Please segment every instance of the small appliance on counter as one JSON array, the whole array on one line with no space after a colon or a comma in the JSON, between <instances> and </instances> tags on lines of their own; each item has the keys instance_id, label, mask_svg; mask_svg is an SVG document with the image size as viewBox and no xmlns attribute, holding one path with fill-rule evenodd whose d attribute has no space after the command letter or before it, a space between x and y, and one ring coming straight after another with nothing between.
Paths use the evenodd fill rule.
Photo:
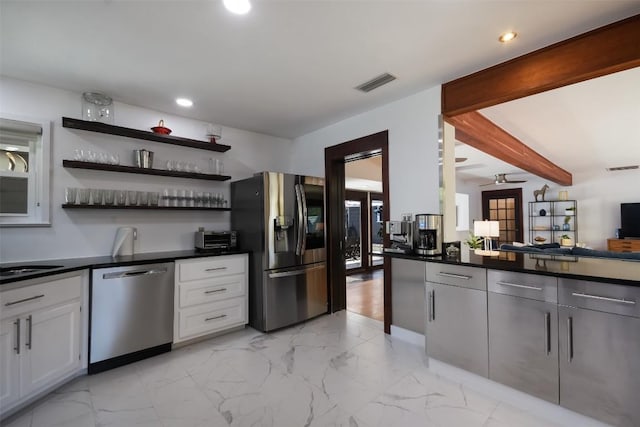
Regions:
<instances>
[{"instance_id":1,"label":"small appliance on counter","mask_svg":"<svg viewBox=\"0 0 640 427\"><path fill-rule=\"evenodd\" d=\"M119 227L117 230L112 250L112 257L120 256L133 255L135 251L135 240L137 240L137 228L133 227Z\"/></svg>"},{"instance_id":2,"label":"small appliance on counter","mask_svg":"<svg viewBox=\"0 0 640 427\"><path fill-rule=\"evenodd\" d=\"M201 227L195 233L195 249L199 251L225 251L237 249L237 231L208 231Z\"/></svg>"},{"instance_id":3,"label":"small appliance on counter","mask_svg":"<svg viewBox=\"0 0 640 427\"><path fill-rule=\"evenodd\" d=\"M386 233L390 235L391 246L387 248L383 248L383 252L409 254L413 253L413 231L414 225L410 215L408 217L404 216L402 221L387 221L385 225L386 227Z\"/></svg>"},{"instance_id":4,"label":"small appliance on counter","mask_svg":"<svg viewBox=\"0 0 640 427\"><path fill-rule=\"evenodd\" d=\"M442 215L436 214L415 214L413 241L415 253L419 255L432 256L437 256L442 254L443 231L442 226Z\"/></svg>"}]
</instances>

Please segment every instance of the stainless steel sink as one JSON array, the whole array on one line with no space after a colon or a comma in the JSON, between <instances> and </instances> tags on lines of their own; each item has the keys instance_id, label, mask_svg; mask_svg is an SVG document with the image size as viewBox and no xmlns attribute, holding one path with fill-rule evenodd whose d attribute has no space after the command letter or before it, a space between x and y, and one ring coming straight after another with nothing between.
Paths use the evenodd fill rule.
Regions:
<instances>
[{"instance_id":1,"label":"stainless steel sink","mask_svg":"<svg viewBox=\"0 0 640 427\"><path fill-rule=\"evenodd\" d=\"M33 273L63 267L58 265L26 265L24 266L16 266L12 267L0 268L0 277L11 276Z\"/></svg>"}]
</instances>

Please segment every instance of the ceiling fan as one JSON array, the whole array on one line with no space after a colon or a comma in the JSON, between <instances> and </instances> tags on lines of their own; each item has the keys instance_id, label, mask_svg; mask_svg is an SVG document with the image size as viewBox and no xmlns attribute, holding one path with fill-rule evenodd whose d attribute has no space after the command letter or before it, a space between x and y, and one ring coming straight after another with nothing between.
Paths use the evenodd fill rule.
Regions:
<instances>
[{"instance_id":1,"label":"ceiling fan","mask_svg":"<svg viewBox=\"0 0 640 427\"><path fill-rule=\"evenodd\" d=\"M494 174L495 178L493 182L485 184L482 184L479 186L497 185L505 184L522 183L526 182L526 180L508 180L506 177L507 173L502 173L500 174Z\"/></svg>"}]
</instances>

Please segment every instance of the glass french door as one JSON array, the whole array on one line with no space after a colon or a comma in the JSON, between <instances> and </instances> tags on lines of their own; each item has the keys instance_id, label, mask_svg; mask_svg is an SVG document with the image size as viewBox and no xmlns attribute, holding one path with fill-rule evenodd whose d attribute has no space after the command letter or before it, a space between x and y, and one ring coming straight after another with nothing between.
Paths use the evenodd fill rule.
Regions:
<instances>
[{"instance_id":1,"label":"glass french door","mask_svg":"<svg viewBox=\"0 0 640 427\"><path fill-rule=\"evenodd\" d=\"M345 243L344 241L345 266L347 270L355 269L363 267L363 246L363 238L362 217L363 207L366 207L366 200L363 201L360 197L351 195L347 192L345 203Z\"/></svg>"},{"instance_id":2,"label":"glass french door","mask_svg":"<svg viewBox=\"0 0 640 427\"><path fill-rule=\"evenodd\" d=\"M487 191L482 192L483 219L486 219L499 222L499 235L497 243L494 247L498 247L504 243L511 244L514 242L523 242L523 225L522 192L522 188Z\"/></svg>"}]
</instances>

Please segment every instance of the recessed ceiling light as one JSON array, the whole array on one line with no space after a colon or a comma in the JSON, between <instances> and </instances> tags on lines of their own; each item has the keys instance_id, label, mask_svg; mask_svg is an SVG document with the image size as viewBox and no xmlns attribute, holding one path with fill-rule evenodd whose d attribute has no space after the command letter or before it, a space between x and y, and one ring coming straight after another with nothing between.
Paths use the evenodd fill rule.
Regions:
<instances>
[{"instance_id":1,"label":"recessed ceiling light","mask_svg":"<svg viewBox=\"0 0 640 427\"><path fill-rule=\"evenodd\" d=\"M517 37L517 33L513 31L509 31L500 35L498 40L503 43L506 43L511 41Z\"/></svg>"},{"instance_id":2,"label":"recessed ceiling light","mask_svg":"<svg viewBox=\"0 0 640 427\"><path fill-rule=\"evenodd\" d=\"M193 105L193 101L189 100L191 99L183 98L178 98L177 97L176 102L179 106L186 107L190 107Z\"/></svg>"},{"instance_id":3,"label":"recessed ceiling light","mask_svg":"<svg viewBox=\"0 0 640 427\"><path fill-rule=\"evenodd\" d=\"M238 14L245 14L249 12L251 8L251 4L249 0L223 0L223 3L226 9L233 13Z\"/></svg>"}]
</instances>

